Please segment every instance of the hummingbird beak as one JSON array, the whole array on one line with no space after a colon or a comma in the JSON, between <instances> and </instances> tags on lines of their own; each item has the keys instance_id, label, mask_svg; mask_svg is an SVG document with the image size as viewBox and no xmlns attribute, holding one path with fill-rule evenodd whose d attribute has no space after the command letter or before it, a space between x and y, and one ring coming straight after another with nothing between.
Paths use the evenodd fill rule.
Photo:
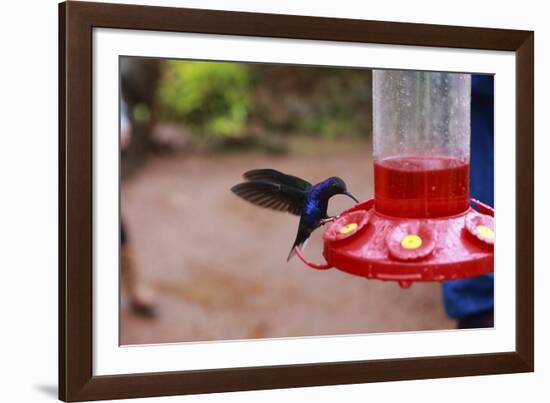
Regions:
<instances>
[{"instance_id":1,"label":"hummingbird beak","mask_svg":"<svg viewBox=\"0 0 550 403\"><path fill-rule=\"evenodd\" d=\"M344 191L344 194L351 198L357 203L359 203L359 200L355 198L352 194L346 191L345 193Z\"/></svg>"}]
</instances>

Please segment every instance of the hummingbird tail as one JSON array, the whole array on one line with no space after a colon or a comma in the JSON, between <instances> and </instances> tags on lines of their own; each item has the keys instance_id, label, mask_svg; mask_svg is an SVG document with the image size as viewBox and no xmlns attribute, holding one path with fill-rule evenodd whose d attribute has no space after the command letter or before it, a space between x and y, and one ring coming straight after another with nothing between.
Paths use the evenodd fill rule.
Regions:
<instances>
[{"instance_id":1,"label":"hummingbird tail","mask_svg":"<svg viewBox=\"0 0 550 403\"><path fill-rule=\"evenodd\" d=\"M298 247L303 251L305 248L309 239L309 238L299 243L295 243L291 249L287 258L287 262L295 256L296 254L295 248Z\"/></svg>"}]
</instances>

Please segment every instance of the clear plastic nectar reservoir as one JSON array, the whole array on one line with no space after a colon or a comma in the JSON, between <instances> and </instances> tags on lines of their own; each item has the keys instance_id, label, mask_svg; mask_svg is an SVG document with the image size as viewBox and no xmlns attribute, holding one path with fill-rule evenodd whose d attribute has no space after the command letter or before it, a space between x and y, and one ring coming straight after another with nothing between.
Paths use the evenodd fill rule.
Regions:
<instances>
[{"instance_id":1,"label":"clear plastic nectar reservoir","mask_svg":"<svg viewBox=\"0 0 550 403\"><path fill-rule=\"evenodd\" d=\"M470 101L471 81L470 74L442 73L409 71L375 70L373 74L374 137L375 208L379 213L397 217L421 218L451 216L466 211L469 206Z\"/></svg>"}]
</instances>

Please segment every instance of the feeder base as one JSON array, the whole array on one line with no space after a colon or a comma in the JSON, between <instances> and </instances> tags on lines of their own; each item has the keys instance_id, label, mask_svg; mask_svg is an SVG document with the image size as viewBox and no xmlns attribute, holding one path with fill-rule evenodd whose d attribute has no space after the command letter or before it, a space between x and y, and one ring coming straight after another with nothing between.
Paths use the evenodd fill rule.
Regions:
<instances>
[{"instance_id":1,"label":"feeder base","mask_svg":"<svg viewBox=\"0 0 550 403\"><path fill-rule=\"evenodd\" d=\"M478 210L470 207L461 214L448 217L412 219L386 216L377 212L374 208L374 200L370 199L346 211L330 224L324 235L324 254L327 264L317 265L307 261L300 252L299 257L307 264L317 269L334 267L345 272L367 278L388 281L397 281L404 288L417 281L445 281L477 276L493 272L494 258L494 232L493 209L475 200L471 201Z\"/></svg>"}]
</instances>

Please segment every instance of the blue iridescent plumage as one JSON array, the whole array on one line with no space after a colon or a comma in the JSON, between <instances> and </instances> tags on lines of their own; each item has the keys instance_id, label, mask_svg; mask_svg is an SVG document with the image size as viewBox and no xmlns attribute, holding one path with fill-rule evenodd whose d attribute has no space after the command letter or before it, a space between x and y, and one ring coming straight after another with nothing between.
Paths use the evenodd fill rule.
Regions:
<instances>
[{"instance_id":1,"label":"blue iridescent plumage","mask_svg":"<svg viewBox=\"0 0 550 403\"><path fill-rule=\"evenodd\" d=\"M326 218L326 213L328 206L328 199L325 194L331 185L331 178L312 186L306 193L306 199L304 212L304 216L307 220L307 222L312 224Z\"/></svg>"},{"instance_id":2,"label":"blue iridescent plumage","mask_svg":"<svg viewBox=\"0 0 550 403\"><path fill-rule=\"evenodd\" d=\"M321 225L329 218L327 214L328 202L331 197L337 194L344 194L358 202L358 200L348 192L344 181L337 177L332 177L313 185L303 179L271 169L257 169L245 173L244 178L248 180L235 186L230 189L240 197L256 205L280 211L285 211L300 216L300 220L296 239L292 247L287 260L294 256L295 246L302 247L313 231Z\"/></svg>"}]
</instances>

